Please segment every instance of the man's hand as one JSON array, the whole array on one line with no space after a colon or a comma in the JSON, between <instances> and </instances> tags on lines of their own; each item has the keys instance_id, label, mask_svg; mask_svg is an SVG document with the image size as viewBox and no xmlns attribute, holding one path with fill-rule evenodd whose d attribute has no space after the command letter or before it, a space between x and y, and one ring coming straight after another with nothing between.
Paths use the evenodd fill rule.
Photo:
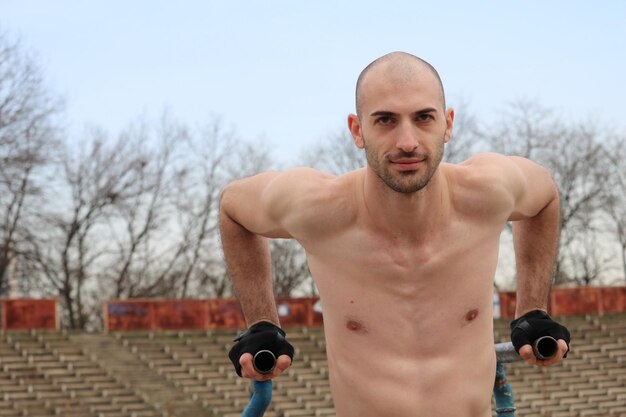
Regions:
<instances>
[{"instance_id":1,"label":"man's hand","mask_svg":"<svg viewBox=\"0 0 626 417\"><path fill-rule=\"evenodd\" d=\"M241 371L241 376L259 381L266 381L274 378L280 375L291 366L292 358L285 354L279 356L276 361L276 365L271 374L262 374L257 372L253 364L253 355L250 353L244 353L240 358L239 362Z\"/></svg>"},{"instance_id":2,"label":"man's hand","mask_svg":"<svg viewBox=\"0 0 626 417\"><path fill-rule=\"evenodd\" d=\"M570 334L567 328L556 322L545 312L540 310L532 310L516 319L511 322L511 340L516 350L523 359L529 364L543 367L552 365L558 363L567 356L569 350ZM542 360L536 357L532 348L531 343L543 336L550 336L558 341L558 350L554 356L545 360Z\"/></svg>"},{"instance_id":3,"label":"man's hand","mask_svg":"<svg viewBox=\"0 0 626 417\"><path fill-rule=\"evenodd\" d=\"M261 322L253 325L245 332L235 339L236 344L231 349L229 353L229 357L235 368L238 375L247 378L253 379L259 381L266 381L276 377L290 367L294 353L294 348L285 338L285 332L280 328L269 322ZM253 362L254 355L259 352L264 350L269 351L277 358L275 366L270 373L262 373L255 369Z\"/></svg>"}]
</instances>

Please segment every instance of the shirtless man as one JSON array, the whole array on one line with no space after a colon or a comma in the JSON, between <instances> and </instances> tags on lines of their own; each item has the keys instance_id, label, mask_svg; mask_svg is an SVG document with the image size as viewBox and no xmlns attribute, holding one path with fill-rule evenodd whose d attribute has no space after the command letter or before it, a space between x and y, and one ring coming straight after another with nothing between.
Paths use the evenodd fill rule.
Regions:
<instances>
[{"instance_id":1,"label":"shirtless man","mask_svg":"<svg viewBox=\"0 0 626 417\"><path fill-rule=\"evenodd\" d=\"M231 358L240 375L260 381L276 377L290 366L293 351L282 336L272 290L270 259L267 238L292 238L302 243L322 301L331 390L338 417L491 416L491 398L496 368L492 318L492 293L501 231L508 220L513 221L518 275L517 318L559 339L559 353L547 362L535 359L527 339L516 337L519 353L530 363L545 366L560 362L568 349L569 333L545 314L558 241L559 201L557 190L548 171L527 159L491 154L478 155L458 165L441 163L445 145L451 138L455 111L446 108L443 89L437 72L426 62L409 54L396 52L383 56L368 66L358 78L356 97L356 113L348 116L348 124L356 146L366 151L367 167L338 177L307 168L264 173L228 184L221 197L221 236L228 268L250 331L231 351ZM272 375L258 374L252 365L252 351L244 349L245 341L264 339L281 355Z\"/></svg>"}]
</instances>

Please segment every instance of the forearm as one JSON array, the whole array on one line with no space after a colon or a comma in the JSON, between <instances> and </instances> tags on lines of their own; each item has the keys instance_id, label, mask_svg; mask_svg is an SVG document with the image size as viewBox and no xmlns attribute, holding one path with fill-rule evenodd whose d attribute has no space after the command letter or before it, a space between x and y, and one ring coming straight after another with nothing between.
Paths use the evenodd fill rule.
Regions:
<instances>
[{"instance_id":1,"label":"forearm","mask_svg":"<svg viewBox=\"0 0 626 417\"><path fill-rule=\"evenodd\" d=\"M260 321L269 321L279 326L279 322L273 292L271 269L271 259L268 241L265 237L252 233L235 221L222 209L220 213L220 229L222 245L229 275L233 283L234 289L243 311L248 327Z\"/></svg>"},{"instance_id":2,"label":"forearm","mask_svg":"<svg viewBox=\"0 0 626 417\"><path fill-rule=\"evenodd\" d=\"M547 310L548 299L558 250L560 217L560 209L558 195L535 216L524 220L513 222L513 237L516 257L517 283L516 317L534 309Z\"/></svg>"}]
</instances>

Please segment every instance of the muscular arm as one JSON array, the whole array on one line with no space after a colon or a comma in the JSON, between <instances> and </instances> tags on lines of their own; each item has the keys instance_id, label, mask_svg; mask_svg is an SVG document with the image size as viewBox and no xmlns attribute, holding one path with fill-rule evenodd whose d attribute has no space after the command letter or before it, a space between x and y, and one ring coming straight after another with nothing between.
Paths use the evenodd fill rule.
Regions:
<instances>
[{"instance_id":1,"label":"muscular arm","mask_svg":"<svg viewBox=\"0 0 626 417\"><path fill-rule=\"evenodd\" d=\"M269 185L280 174L276 173L266 173L230 183L222 192L220 202L220 232L222 245L229 275L242 308L248 327L260 321L269 321L279 326L272 286L271 258L267 236L288 237L288 233L280 230L280 226L274 222L262 203L266 191Z\"/></svg>"},{"instance_id":2,"label":"muscular arm","mask_svg":"<svg viewBox=\"0 0 626 417\"><path fill-rule=\"evenodd\" d=\"M220 200L220 230L223 249L228 271L249 328L260 321L268 321L280 327L273 291L270 250L267 238L293 238L304 239L313 237L318 233L324 233L325 225L333 226L332 222L324 221L335 217L326 215L330 211L320 208L327 206L328 197L332 201L335 196L329 193L326 180L331 177L314 170L302 168L281 173L271 172L232 182L223 190ZM278 356L275 369L269 374L261 374L254 368L252 352L238 349L240 341L233 347L231 359L237 371L241 376L258 380L267 380L278 376L290 366L291 358L288 352L294 350L283 338L279 351L288 353ZM236 357L243 351L237 362Z\"/></svg>"},{"instance_id":3,"label":"muscular arm","mask_svg":"<svg viewBox=\"0 0 626 417\"><path fill-rule=\"evenodd\" d=\"M246 323L248 327L263 320L272 322L278 326L279 322L273 295L271 271L271 259L267 238L253 233L231 218L223 204L220 208L220 231L223 249L229 275L233 283L236 295L242 307Z\"/></svg>"},{"instance_id":4,"label":"muscular arm","mask_svg":"<svg viewBox=\"0 0 626 417\"><path fill-rule=\"evenodd\" d=\"M520 175L517 180L518 184L514 189L516 200L514 211L510 218L513 222L513 237L516 257L517 279L517 293L516 318L533 309L547 310L547 305L558 247L560 218L560 209L558 191L549 173L543 168L527 159L512 157L510 159L515 165Z\"/></svg>"},{"instance_id":5,"label":"muscular arm","mask_svg":"<svg viewBox=\"0 0 626 417\"><path fill-rule=\"evenodd\" d=\"M300 168L284 172L269 172L232 182L223 190L220 201L220 230L223 249L228 271L244 313L248 326L264 320L279 325L273 293L271 263L268 238L292 238L294 233L299 236L310 234L310 228L320 229L319 195L324 194L325 180L331 177L311 169ZM313 224L311 213L316 213L317 218Z\"/></svg>"},{"instance_id":6,"label":"muscular arm","mask_svg":"<svg viewBox=\"0 0 626 417\"><path fill-rule=\"evenodd\" d=\"M560 208L558 197L548 203L537 215L531 218L513 222L513 235L516 259L517 277L517 293L516 318L529 311L536 309L547 310L547 306L558 247Z\"/></svg>"},{"instance_id":7,"label":"muscular arm","mask_svg":"<svg viewBox=\"0 0 626 417\"><path fill-rule=\"evenodd\" d=\"M516 318L536 309L547 311L548 298L558 249L560 218L560 206L557 188L549 173L543 168L527 159L512 157L510 159L516 167L519 175L512 174L513 183L512 187L515 197L514 210L509 219L513 221L513 237L516 256L517 280L517 289ZM558 338L559 350L552 358L545 360L538 360L529 344L519 347L519 354L530 364L541 366L549 366L560 362L568 350L567 340ZM554 328L562 328L562 336L569 340L569 335L565 328L554 322L550 325Z\"/></svg>"}]
</instances>

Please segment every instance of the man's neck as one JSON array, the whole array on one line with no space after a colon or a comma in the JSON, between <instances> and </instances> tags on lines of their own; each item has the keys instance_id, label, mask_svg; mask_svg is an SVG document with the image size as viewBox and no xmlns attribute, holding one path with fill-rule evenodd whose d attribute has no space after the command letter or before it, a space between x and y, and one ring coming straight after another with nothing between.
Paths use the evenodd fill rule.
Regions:
<instances>
[{"instance_id":1,"label":"man's neck","mask_svg":"<svg viewBox=\"0 0 626 417\"><path fill-rule=\"evenodd\" d=\"M436 230L441 228L449 219L450 201L447 182L440 166L426 186L417 192L404 194L391 189L371 170L366 167L363 179L363 199L367 216L375 228L401 239L409 241L420 241L426 239Z\"/></svg>"}]
</instances>

